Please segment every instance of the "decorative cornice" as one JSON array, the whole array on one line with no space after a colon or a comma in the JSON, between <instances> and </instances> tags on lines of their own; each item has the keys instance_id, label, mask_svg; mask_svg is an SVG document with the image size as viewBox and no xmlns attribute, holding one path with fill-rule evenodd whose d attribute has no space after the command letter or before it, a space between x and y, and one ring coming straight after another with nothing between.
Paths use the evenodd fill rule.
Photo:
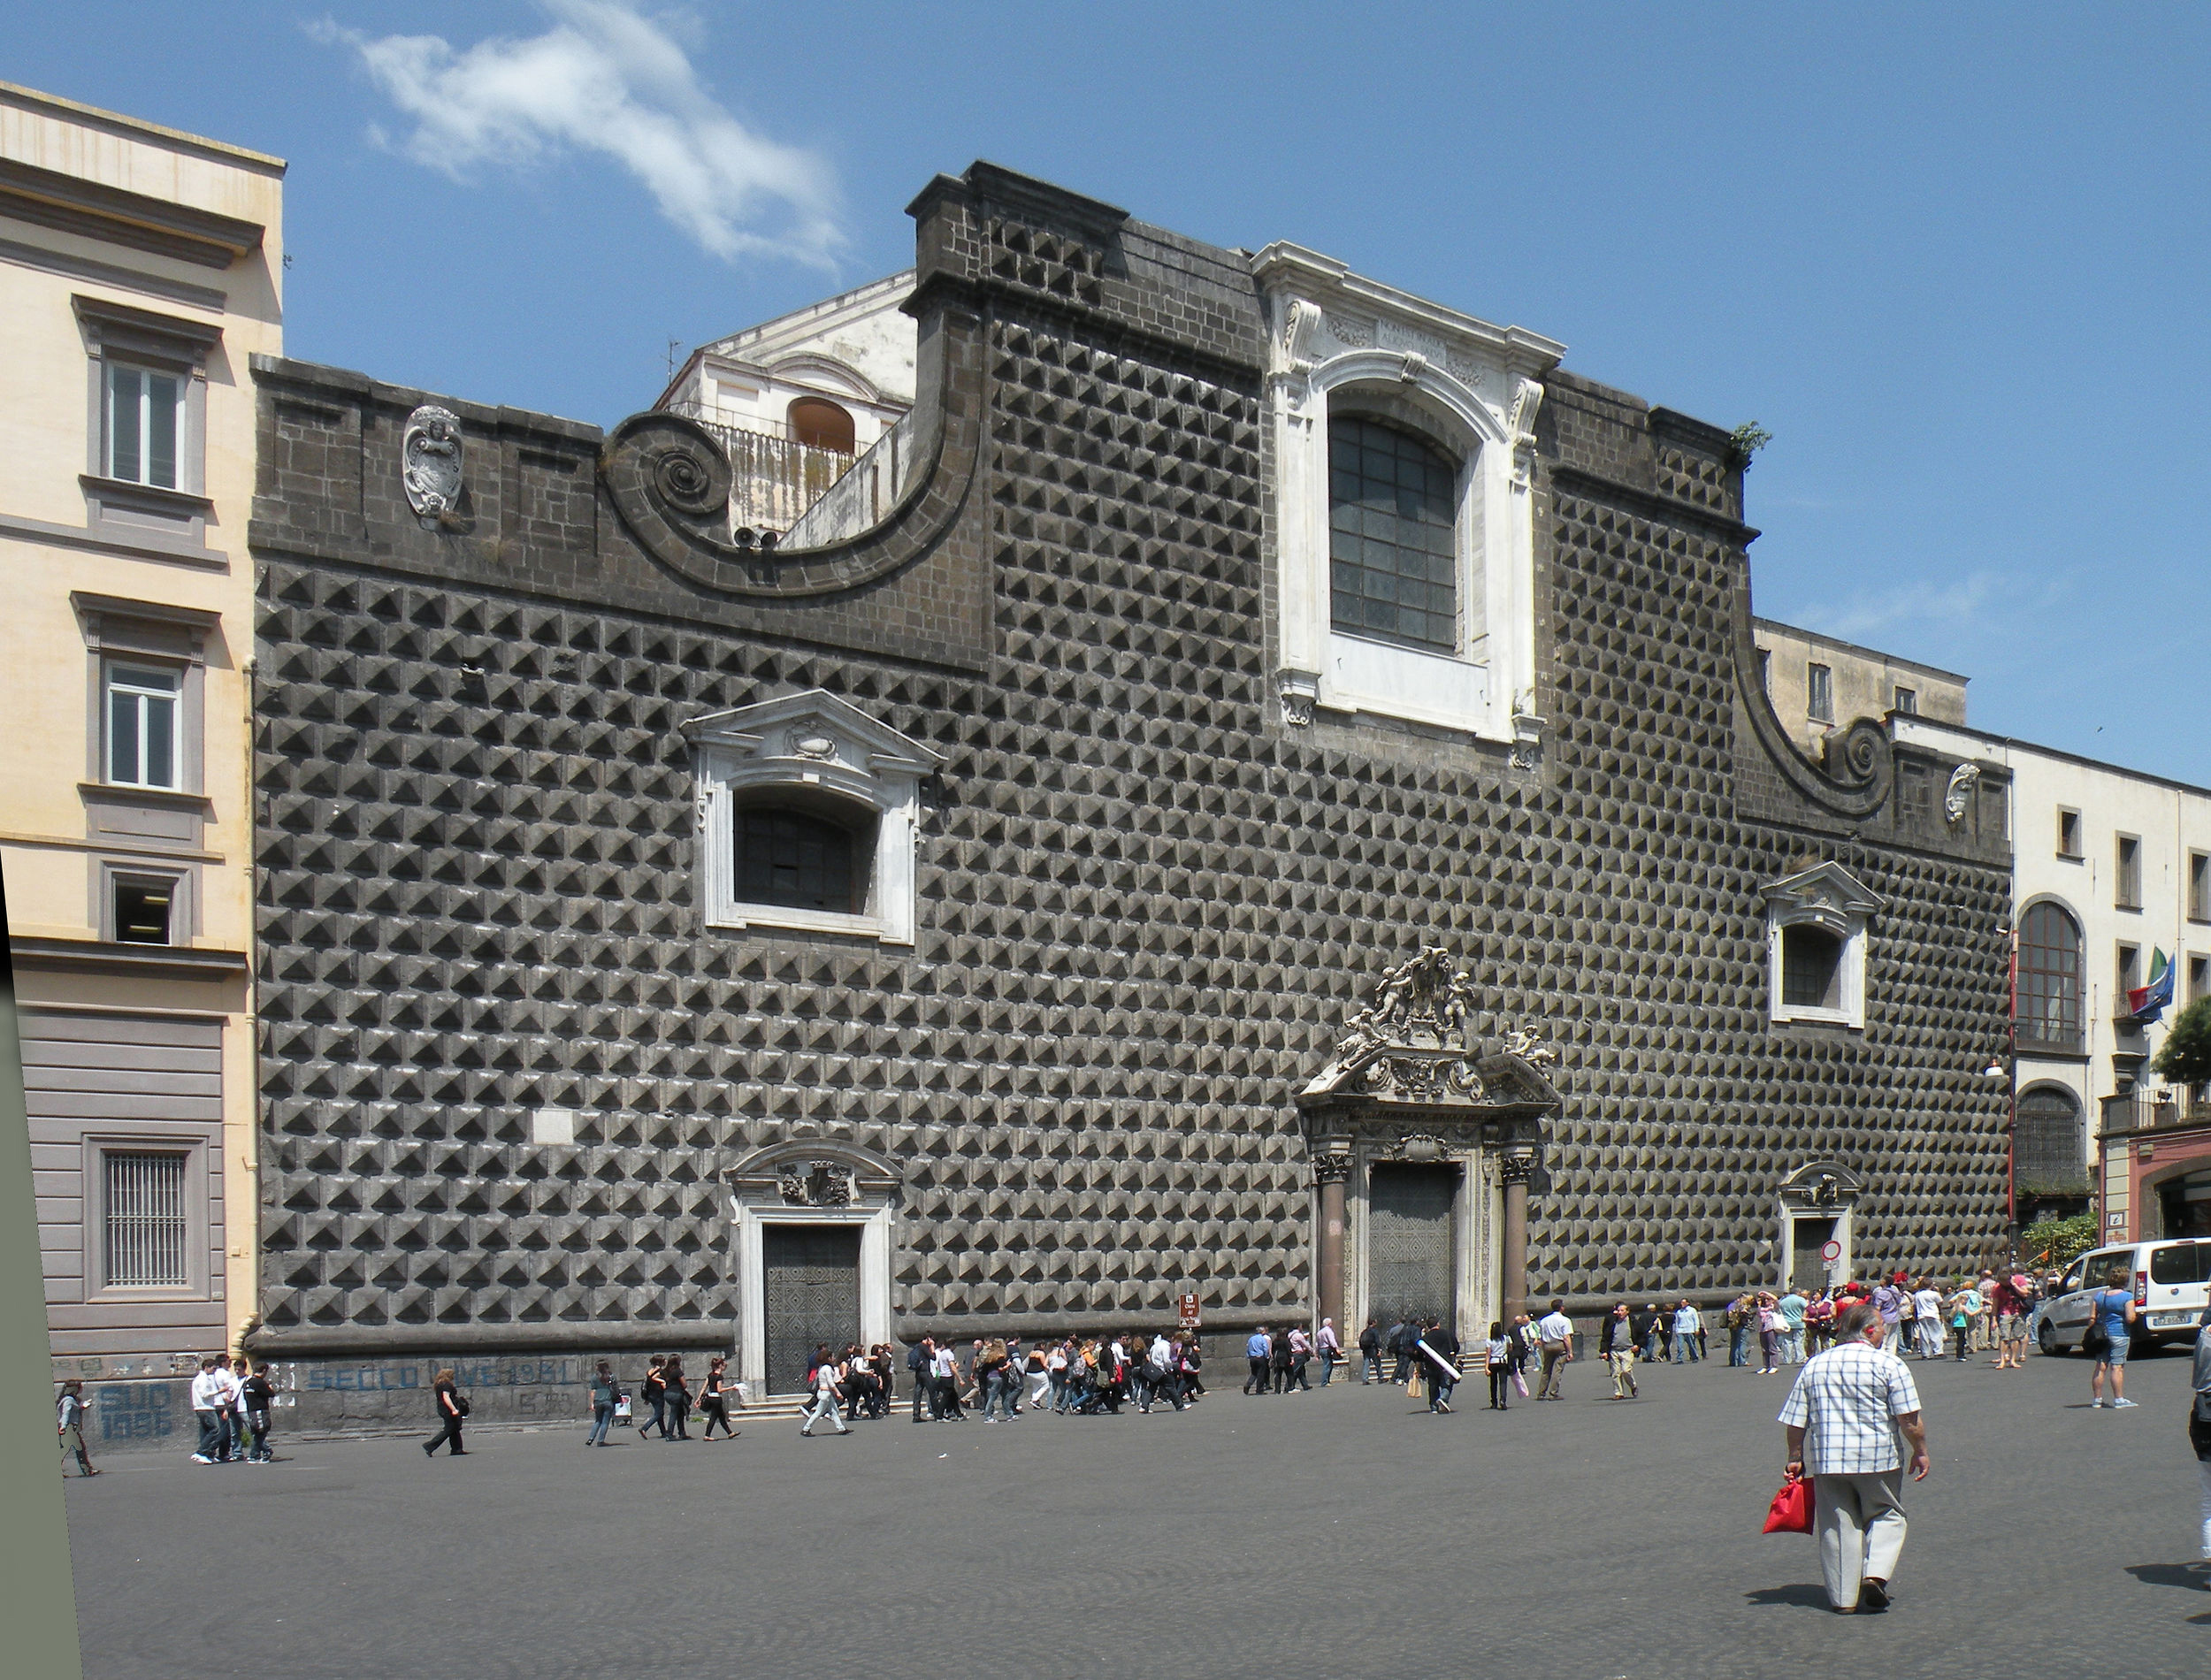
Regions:
<instances>
[{"instance_id":1,"label":"decorative cornice","mask_svg":"<svg viewBox=\"0 0 2211 1680\"><path fill-rule=\"evenodd\" d=\"M241 951L188 947L142 945L126 943L16 936L10 941L10 953L18 967L98 972L125 971L150 976L222 981L247 974L249 964Z\"/></svg>"},{"instance_id":2,"label":"decorative cornice","mask_svg":"<svg viewBox=\"0 0 2211 1680\"><path fill-rule=\"evenodd\" d=\"M1894 780L1894 746L1882 725L1869 719L1858 719L1840 737L1829 738L1829 763L1840 763L1845 774L1840 775L1808 758L1787 735L1762 679L1751 622L1748 576L1737 582L1731 651L1735 684L1743 712L1758 743L1771 762L1798 794L1831 814L1855 821L1871 817L1885 806Z\"/></svg>"},{"instance_id":3,"label":"decorative cornice","mask_svg":"<svg viewBox=\"0 0 2211 1680\"><path fill-rule=\"evenodd\" d=\"M1656 522L1697 526L1733 547L1745 550L1763 534L1757 529L1701 506L1626 484L1569 465L1552 463L1548 475L1556 487L1588 493L1594 500L1607 500Z\"/></svg>"},{"instance_id":4,"label":"decorative cornice","mask_svg":"<svg viewBox=\"0 0 2211 1680\"><path fill-rule=\"evenodd\" d=\"M225 270L261 245L264 231L259 224L129 191L11 159L0 158L0 215L168 256L216 270Z\"/></svg>"}]
</instances>

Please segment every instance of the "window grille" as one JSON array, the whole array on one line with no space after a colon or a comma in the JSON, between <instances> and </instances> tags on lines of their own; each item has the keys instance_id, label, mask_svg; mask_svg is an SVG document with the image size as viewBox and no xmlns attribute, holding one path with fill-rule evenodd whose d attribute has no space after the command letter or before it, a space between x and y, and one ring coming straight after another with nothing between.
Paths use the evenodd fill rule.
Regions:
<instances>
[{"instance_id":1,"label":"window grille","mask_svg":"<svg viewBox=\"0 0 2211 1680\"><path fill-rule=\"evenodd\" d=\"M111 1151L104 1154L105 1276L109 1287L182 1287L189 1284L184 1188L186 1157L180 1152Z\"/></svg>"},{"instance_id":2,"label":"window grille","mask_svg":"<svg viewBox=\"0 0 2211 1680\"><path fill-rule=\"evenodd\" d=\"M1342 416L1330 422L1331 510L1331 619L1336 630L1383 638L1453 653L1458 646L1457 572L1455 539L1456 470L1449 460L1411 434L1364 419Z\"/></svg>"},{"instance_id":3,"label":"window grille","mask_svg":"<svg viewBox=\"0 0 2211 1680\"><path fill-rule=\"evenodd\" d=\"M853 837L848 829L830 821L781 808L754 806L738 813L737 893L740 902L852 914L864 911L856 886Z\"/></svg>"}]
</instances>

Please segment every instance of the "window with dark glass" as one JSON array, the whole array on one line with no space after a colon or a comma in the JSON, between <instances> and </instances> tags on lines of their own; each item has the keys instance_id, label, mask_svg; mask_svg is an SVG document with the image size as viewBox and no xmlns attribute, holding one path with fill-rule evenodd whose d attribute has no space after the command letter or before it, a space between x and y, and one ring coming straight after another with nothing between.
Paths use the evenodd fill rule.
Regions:
<instances>
[{"instance_id":1,"label":"window with dark glass","mask_svg":"<svg viewBox=\"0 0 2211 1680\"><path fill-rule=\"evenodd\" d=\"M2080 815L2077 811L2062 807L2057 810L2057 856L2077 860L2082 856Z\"/></svg>"},{"instance_id":2,"label":"window with dark glass","mask_svg":"<svg viewBox=\"0 0 2211 1680\"><path fill-rule=\"evenodd\" d=\"M165 946L172 943L172 924L175 890L172 882L115 882L114 938L119 942Z\"/></svg>"},{"instance_id":3,"label":"window with dark glass","mask_svg":"<svg viewBox=\"0 0 2211 1680\"><path fill-rule=\"evenodd\" d=\"M2127 1014L2129 1007L2127 994L2142 988L2140 947L2135 944L2122 943L2116 946L2115 971L2118 1012L2123 1016Z\"/></svg>"},{"instance_id":4,"label":"window with dark glass","mask_svg":"<svg viewBox=\"0 0 2211 1680\"><path fill-rule=\"evenodd\" d=\"M2078 923L2056 904L2042 903L2031 907L2020 923L2016 1009L2016 1033L2022 1045L2068 1053L2078 1052L2081 1040L2082 935Z\"/></svg>"},{"instance_id":5,"label":"window with dark glass","mask_svg":"<svg viewBox=\"0 0 2211 1680\"><path fill-rule=\"evenodd\" d=\"M1331 622L1335 630L1455 653L1458 645L1458 610L1455 533L1457 470L1446 457L1411 433L1358 416L1340 416L1330 422L1331 508L1330 556Z\"/></svg>"},{"instance_id":6,"label":"window with dark glass","mask_svg":"<svg viewBox=\"0 0 2211 1680\"><path fill-rule=\"evenodd\" d=\"M2211 920L2211 852L2190 851L2188 861L2187 897L2189 919L2196 920Z\"/></svg>"},{"instance_id":7,"label":"window with dark glass","mask_svg":"<svg viewBox=\"0 0 2211 1680\"><path fill-rule=\"evenodd\" d=\"M1841 940L1823 929L1809 927L1789 927L1782 930L1783 1004L1791 1007L1840 1008L1840 971L1843 945Z\"/></svg>"},{"instance_id":8,"label":"window with dark glass","mask_svg":"<svg viewBox=\"0 0 2211 1680\"><path fill-rule=\"evenodd\" d=\"M2019 1099L2014 1140L2014 1172L2020 1186L2046 1193L2077 1192L2086 1188L2082 1110L2075 1094L2060 1087L2040 1086L2024 1093Z\"/></svg>"},{"instance_id":9,"label":"window with dark glass","mask_svg":"<svg viewBox=\"0 0 2211 1680\"><path fill-rule=\"evenodd\" d=\"M2211 958L2197 956L2188 958L2187 1001L2192 1003L2211 996Z\"/></svg>"},{"instance_id":10,"label":"window with dark glass","mask_svg":"<svg viewBox=\"0 0 2211 1680\"><path fill-rule=\"evenodd\" d=\"M1832 678L1831 667L1813 662L1807 667L1807 706L1809 719L1818 722L1832 722L1833 716Z\"/></svg>"},{"instance_id":11,"label":"window with dark glass","mask_svg":"<svg viewBox=\"0 0 2211 1680\"><path fill-rule=\"evenodd\" d=\"M1914 688L1900 685L1895 687L1894 696L1894 710L1901 715L1916 715L1918 711L1917 693Z\"/></svg>"},{"instance_id":12,"label":"window with dark glass","mask_svg":"<svg viewBox=\"0 0 2211 1680\"><path fill-rule=\"evenodd\" d=\"M853 915L864 913L866 847L853 828L830 817L779 805L752 805L738 810L736 826L736 897L743 903Z\"/></svg>"},{"instance_id":13,"label":"window with dark glass","mask_svg":"<svg viewBox=\"0 0 2211 1680\"><path fill-rule=\"evenodd\" d=\"M106 780L113 784L172 790L178 785L180 676L176 671L118 665L108 667L105 677L107 694Z\"/></svg>"}]
</instances>

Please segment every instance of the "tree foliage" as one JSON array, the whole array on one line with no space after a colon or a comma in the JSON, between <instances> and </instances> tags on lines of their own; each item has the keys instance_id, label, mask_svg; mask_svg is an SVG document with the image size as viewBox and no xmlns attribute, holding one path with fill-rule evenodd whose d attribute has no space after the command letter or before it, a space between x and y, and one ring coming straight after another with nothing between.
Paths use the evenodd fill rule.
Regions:
<instances>
[{"instance_id":1,"label":"tree foliage","mask_svg":"<svg viewBox=\"0 0 2211 1680\"><path fill-rule=\"evenodd\" d=\"M2092 1211L2064 1218L2041 1219L2021 1233L2018 1250L2037 1266L2062 1268L2095 1245L2099 1233Z\"/></svg>"},{"instance_id":2,"label":"tree foliage","mask_svg":"<svg viewBox=\"0 0 2211 1680\"><path fill-rule=\"evenodd\" d=\"M2154 1071L2172 1085L2193 1087L2211 1081L2211 996L2190 1004L2175 1016L2153 1065Z\"/></svg>"}]
</instances>

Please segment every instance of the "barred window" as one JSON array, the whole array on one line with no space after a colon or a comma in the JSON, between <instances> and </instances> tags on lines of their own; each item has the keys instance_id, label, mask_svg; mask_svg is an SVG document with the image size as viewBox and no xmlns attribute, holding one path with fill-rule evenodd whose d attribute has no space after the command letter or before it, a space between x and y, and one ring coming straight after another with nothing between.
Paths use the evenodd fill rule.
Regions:
<instances>
[{"instance_id":1,"label":"barred window","mask_svg":"<svg viewBox=\"0 0 2211 1680\"><path fill-rule=\"evenodd\" d=\"M180 1152L119 1150L104 1152L105 1281L109 1287L184 1287L189 1283L185 1203L185 1155Z\"/></svg>"},{"instance_id":2,"label":"barred window","mask_svg":"<svg viewBox=\"0 0 2211 1680\"><path fill-rule=\"evenodd\" d=\"M1445 456L1412 434L1356 416L1330 421L1331 515L1330 551L1331 621L1335 630L1455 652L1458 645L1458 608L1455 529L1457 470Z\"/></svg>"},{"instance_id":3,"label":"barred window","mask_svg":"<svg viewBox=\"0 0 2211 1680\"><path fill-rule=\"evenodd\" d=\"M737 814L736 895L742 903L856 915L865 913L865 844L850 826L828 817L778 805L746 805Z\"/></svg>"},{"instance_id":4,"label":"barred window","mask_svg":"<svg viewBox=\"0 0 2211 1680\"><path fill-rule=\"evenodd\" d=\"M1840 1006L1842 942L1832 934L1813 927L1791 927L1783 930L1783 1004L1794 1007L1833 1008Z\"/></svg>"}]
</instances>

